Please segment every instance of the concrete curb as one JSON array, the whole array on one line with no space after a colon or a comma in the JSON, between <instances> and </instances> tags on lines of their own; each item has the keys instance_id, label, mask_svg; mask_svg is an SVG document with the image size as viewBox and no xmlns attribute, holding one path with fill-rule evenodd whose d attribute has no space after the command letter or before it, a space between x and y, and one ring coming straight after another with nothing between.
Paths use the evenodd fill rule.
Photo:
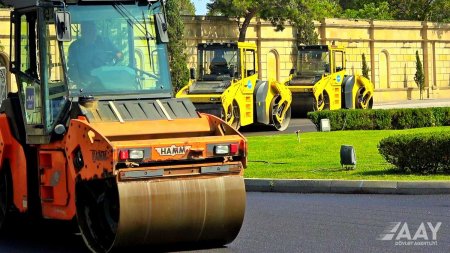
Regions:
<instances>
[{"instance_id":1,"label":"concrete curb","mask_svg":"<svg viewBox=\"0 0 450 253\"><path fill-rule=\"evenodd\" d=\"M245 179L246 192L269 192L292 193L354 193L377 194L404 194L413 195L436 194L450 194L450 181L382 181L360 180L328 180L298 179Z\"/></svg>"}]
</instances>

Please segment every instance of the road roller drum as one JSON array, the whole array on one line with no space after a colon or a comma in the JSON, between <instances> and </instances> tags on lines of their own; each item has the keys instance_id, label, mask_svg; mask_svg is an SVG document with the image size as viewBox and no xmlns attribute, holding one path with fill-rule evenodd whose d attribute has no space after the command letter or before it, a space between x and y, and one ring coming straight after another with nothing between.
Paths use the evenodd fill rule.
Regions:
<instances>
[{"instance_id":1,"label":"road roller drum","mask_svg":"<svg viewBox=\"0 0 450 253\"><path fill-rule=\"evenodd\" d=\"M228 176L197 178L190 178L171 180L145 180L112 182L110 187L104 187L106 191L95 196L96 200L91 196L85 196L87 188L78 190L81 198L77 203L78 218L83 237L91 249L95 252L107 252L114 248L123 248L129 246L143 246L147 245L160 246L184 243L197 243L211 245L224 245L233 241L239 232L242 224L245 210L245 192L243 178L239 175ZM97 217L108 217L99 219Z\"/></svg>"}]
</instances>

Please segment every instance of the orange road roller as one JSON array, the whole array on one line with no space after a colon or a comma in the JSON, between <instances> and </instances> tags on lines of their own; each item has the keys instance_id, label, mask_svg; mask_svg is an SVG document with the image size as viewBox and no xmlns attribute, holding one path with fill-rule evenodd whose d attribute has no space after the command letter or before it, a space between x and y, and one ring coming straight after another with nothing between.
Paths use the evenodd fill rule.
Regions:
<instances>
[{"instance_id":1,"label":"orange road roller","mask_svg":"<svg viewBox=\"0 0 450 253\"><path fill-rule=\"evenodd\" d=\"M11 37L10 66L0 70L5 76L12 72L14 83L0 77L0 93L2 97L0 109L0 229L7 231L14 213L25 214L42 219L76 221L87 246L92 252L107 252L119 248L200 243L222 245L232 242L239 232L243 221L246 199L243 172L247 162L247 141L242 135L222 120L212 115L199 113L188 99L174 99L166 50L168 40L164 1L25 0L21 1L3 0L11 9Z\"/></svg>"}]
</instances>

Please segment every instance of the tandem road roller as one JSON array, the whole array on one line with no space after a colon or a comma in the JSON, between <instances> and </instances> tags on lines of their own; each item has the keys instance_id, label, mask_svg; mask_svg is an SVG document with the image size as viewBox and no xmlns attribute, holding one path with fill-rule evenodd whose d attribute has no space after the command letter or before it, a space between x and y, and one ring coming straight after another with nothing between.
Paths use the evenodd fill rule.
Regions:
<instances>
[{"instance_id":1,"label":"tandem road roller","mask_svg":"<svg viewBox=\"0 0 450 253\"><path fill-rule=\"evenodd\" d=\"M247 159L247 146L245 138L221 119L211 115L198 113L189 99L173 99L166 45L168 41L163 1L26 0L6 1L2 2L11 7L11 52L10 70L16 78L18 91L9 82L1 93L8 92L0 107L0 227L6 233L15 220L10 217L24 214L41 219L76 221L87 246L92 252L108 252L118 248L143 247L149 250L156 245L203 243L210 245L224 245L234 240L241 228L245 209L245 190L243 174Z\"/></svg>"},{"instance_id":2,"label":"tandem road roller","mask_svg":"<svg viewBox=\"0 0 450 253\"><path fill-rule=\"evenodd\" d=\"M255 123L274 126L276 130L283 131L288 127L291 115L291 93L285 85L273 80L266 81L258 80L258 65L256 44L241 42L228 43L198 43L197 69L191 69L191 81L176 94L177 98L189 98L199 111L213 114L223 119L236 129L240 127Z\"/></svg>"},{"instance_id":3,"label":"tandem road roller","mask_svg":"<svg viewBox=\"0 0 450 253\"><path fill-rule=\"evenodd\" d=\"M295 115L303 115L310 111L345 109L365 109L372 108L373 103L374 85L366 78L360 75L352 75L348 74L346 69L345 48L341 46L331 45L313 45L305 46L303 45L298 47L297 68L291 70L289 81L285 83L292 93L293 99L292 106L292 110Z\"/></svg>"}]
</instances>

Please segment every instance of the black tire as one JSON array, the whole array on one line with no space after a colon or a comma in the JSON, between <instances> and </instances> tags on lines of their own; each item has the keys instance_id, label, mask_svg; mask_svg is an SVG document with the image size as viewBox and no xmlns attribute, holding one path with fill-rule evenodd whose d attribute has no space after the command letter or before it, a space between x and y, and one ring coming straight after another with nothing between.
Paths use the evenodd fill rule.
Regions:
<instances>
[{"instance_id":1,"label":"black tire","mask_svg":"<svg viewBox=\"0 0 450 253\"><path fill-rule=\"evenodd\" d=\"M289 107L285 114L285 116L281 123L277 120L277 116L284 110L284 105L279 105L280 96L276 96L272 99L271 104L270 112L272 123L276 130L280 131L284 131L289 125L291 117L291 107Z\"/></svg>"},{"instance_id":2,"label":"black tire","mask_svg":"<svg viewBox=\"0 0 450 253\"><path fill-rule=\"evenodd\" d=\"M355 95L355 108L358 109L371 109L373 105L373 97L372 97L367 101L368 98L366 97L365 99L364 95L365 89L366 88L363 87L359 88ZM363 108L365 107L361 105L364 104L366 105L366 108Z\"/></svg>"},{"instance_id":3,"label":"black tire","mask_svg":"<svg viewBox=\"0 0 450 253\"><path fill-rule=\"evenodd\" d=\"M100 180L94 180L87 182L78 182L76 188L76 198L77 220L83 238L88 248L93 252L108 252L112 246L116 235L120 209L119 208L119 199L117 185L114 179L104 179Z\"/></svg>"},{"instance_id":4,"label":"black tire","mask_svg":"<svg viewBox=\"0 0 450 253\"><path fill-rule=\"evenodd\" d=\"M320 110L330 110L330 100L328 95L325 91L322 96L323 96L322 100L320 100L320 97L318 102L314 101L316 100L314 98L313 111L318 111L320 106L323 104L324 104L324 107Z\"/></svg>"},{"instance_id":5,"label":"black tire","mask_svg":"<svg viewBox=\"0 0 450 253\"><path fill-rule=\"evenodd\" d=\"M237 130L239 129L241 125L240 122L240 114L239 107L236 101L233 101L233 102L228 109L228 114L226 115L222 115L222 119L223 119L232 127Z\"/></svg>"},{"instance_id":6,"label":"black tire","mask_svg":"<svg viewBox=\"0 0 450 253\"><path fill-rule=\"evenodd\" d=\"M330 100L329 96L325 91L324 95L324 99L325 105L323 109L324 110L330 110Z\"/></svg>"},{"instance_id":7,"label":"black tire","mask_svg":"<svg viewBox=\"0 0 450 253\"><path fill-rule=\"evenodd\" d=\"M7 222L10 215L10 211L12 203L12 187L11 183L12 181L8 170L4 168L0 171L0 232L4 232L4 231L7 227Z\"/></svg>"}]
</instances>

